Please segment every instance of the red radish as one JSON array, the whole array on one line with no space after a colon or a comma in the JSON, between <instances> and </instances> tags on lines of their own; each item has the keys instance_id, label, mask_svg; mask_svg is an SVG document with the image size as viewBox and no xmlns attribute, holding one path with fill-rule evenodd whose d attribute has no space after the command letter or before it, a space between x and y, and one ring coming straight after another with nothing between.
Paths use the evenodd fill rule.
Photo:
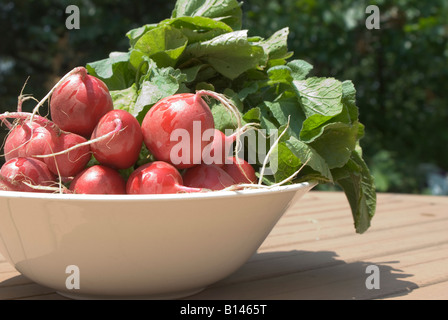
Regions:
<instances>
[{"instance_id":1,"label":"red radish","mask_svg":"<svg viewBox=\"0 0 448 320\"><path fill-rule=\"evenodd\" d=\"M213 139L204 149L202 155L203 163L208 164L213 164L221 167L225 164L225 160L231 153L231 147L235 140L237 135L235 133L229 136L227 136L221 131L217 129L214 129L213 134Z\"/></svg>"},{"instance_id":2,"label":"red radish","mask_svg":"<svg viewBox=\"0 0 448 320\"><path fill-rule=\"evenodd\" d=\"M186 170L183 176L183 181L184 185L188 187L208 189L211 190L221 190L227 187L229 187L235 184L234 179L222 169L219 166L202 164L197 166L190 168Z\"/></svg>"},{"instance_id":3,"label":"red radish","mask_svg":"<svg viewBox=\"0 0 448 320\"><path fill-rule=\"evenodd\" d=\"M229 157L229 161L222 167L224 171L230 175L235 181L235 183L239 184L256 183L257 179L254 168L245 160L241 158L235 157Z\"/></svg>"},{"instance_id":4,"label":"red radish","mask_svg":"<svg viewBox=\"0 0 448 320\"><path fill-rule=\"evenodd\" d=\"M5 141L4 149L6 161L18 157L27 157L33 155L45 154L49 150L54 149L54 138L55 134L53 130L36 122L25 121L21 120L9 133Z\"/></svg>"},{"instance_id":5,"label":"red radish","mask_svg":"<svg viewBox=\"0 0 448 320\"><path fill-rule=\"evenodd\" d=\"M50 191L38 187L50 187L56 185L56 177L51 173L46 165L41 161L35 159L23 157L18 157L8 161L0 168L0 175L8 179L12 182L18 184L17 191L38 192L48 192ZM37 187L35 188L27 185L26 183Z\"/></svg>"},{"instance_id":6,"label":"red radish","mask_svg":"<svg viewBox=\"0 0 448 320\"><path fill-rule=\"evenodd\" d=\"M126 189L128 194L163 194L180 193L199 192L203 190L196 188L190 188L183 186L183 182L182 177L178 170L172 165L166 162L160 161L156 161L154 162L148 163L139 167L134 171L130 175L127 182Z\"/></svg>"},{"instance_id":7,"label":"red radish","mask_svg":"<svg viewBox=\"0 0 448 320\"><path fill-rule=\"evenodd\" d=\"M96 139L117 130L117 128L123 128L106 139L93 143L91 147L94 157L102 164L110 166L119 169L125 169L134 165L138 159L142 147L143 139L141 128L139 123L135 117L127 111L121 110L113 110L104 115L100 120L92 134L91 139Z\"/></svg>"},{"instance_id":8,"label":"red radish","mask_svg":"<svg viewBox=\"0 0 448 320\"><path fill-rule=\"evenodd\" d=\"M208 145L210 140L204 139L204 135L214 129L214 119L209 107L202 98L206 96L216 99L220 102L231 112L236 116L238 123L238 127L241 127L241 115L235 106L226 98L222 95L212 91L200 90L194 94L190 93L177 94L165 98L156 103L147 113L142 123L142 130L144 142L150 153L158 160L168 162L174 165L179 169L190 168L197 164L202 163L202 157L204 148Z\"/></svg>"},{"instance_id":9,"label":"red radish","mask_svg":"<svg viewBox=\"0 0 448 320\"><path fill-rule=\"evenodd\" d=\"M202 136L205 131L209 129L214 129L214 123L213 116L208 105L202 100L201 96L190 93L183 93L174 95L163 99L156 103L147 113L142 123L142 131L145 145L153 156L158 160L168 162L174 165L178 168L188 168L200 163L202 151L209 142L202 140ZM180 143L173 134L181 134L182 141L186 142L187 148L181 149L179 153L173 154L172 149Z\"/></svg>"},{"instance_id":10,"label":"red radish","mask_svg":"<svg viewBox=\"0 0 448 320\"><path fill-rule=\"evenodd\" d=\"M41 155L46 154L51 152L55 147L58 137L54 130L45 126L38 126L33 129L32 134L29 140L26 144L22 151L19 151L19 154L24 157L31 157L37 155Z\"/></svg>"},{"instance_id":11,"label":"red radish","mask_svg":"<svg viewBox=\"0 0 448 320\"><path fill-rule=\"evenodd\" d=\"M33 157L46 163L52 173L64 177L70 177L80 172L91 158L90 147L84 137L73 133L61 131L54 123L46 118L24 112L17 112L13 113L6 113L0 116L0 119L5 118L14 118L19 120L19 124L14 127L10 132L5 142L4 150L5 152L5 159L9 160L16 157ZM74 150L66 150L75 146ZM52 155L56 153L60 155ZM32 121L29 119L33 117Z\"/></svg>"},{"instance_id":12,"label":"red radish","mask_svg":"<svg viewBox=\"0 0 448 320\"><path fill-rule=\"evenodd\" d=\"M72 133L62 132L55 140L54 149L43 153L46 157L40 159L44 161L52 173L62 177L72 177L82 171L90 160L91 158L91 151L90 147L87 143L87 139L79 135ZM54 156L47 156L55 153L62 153ZM67 149L72 148L71 151ZM71 147L78 146L75 148Z\"/></svg>"},{"instance_id":13,"label":"red radish","mask_svg":"<svg viewBox=\"0 0 448 320\"><path fill-rule=\"evenodd\" d=\"M117 170L101 165L95 165L85 169L74 178L70 185L69 190L78 194L126 194L126 182Z\"/></svg>"},{"instance_id":14,"label":"red radish","mask_svg":"<svg viewBox=\"0 0 448 320\"><path fill-rule=\"evenodd\" d=\"M232 144L240 140L241 136L247 131L253 128L259 124L253 123L249 123L237 128L234 132L229 135L224 134L223 132L214 128L212 137L205 136L205 140L212 141L204 148L202 156L204 164L213 164L222 167L225 163L227 158L231 156L233 152L232 148Z\"/></svg>"},{"instance_id":15,"label":"red radish","mask_svg":"<svg viewBox=\"0 0 448 320\"><path fill-rule=\"evenodd\" d=\"M102 116L113 109L113 102L108 89L104 82L97 78L87 74L87 70L83 67L79 67L55 88L51 96L50 103L50 107L51 117L54 123L62 130L78 134L87 138L89 138L95 127Z\"/></svg>"},{"instance_id":16,"label":"red radish","mask_svg":"<svg viewBox=\"0 0 448 320\"><path fill-rule=\"evenodd\" d=\"M20 183L16 181L9 179L1 175L0 176L0 191L20 191Z\"/></svg>"},{"instance_id":17,"label":"red radish","mask_svg":"<svg viewBox=\"0 0 448 320\"><path fill-rule=\"evenodd\" d=\"M5 141L4 151L6 160L21 156L27 157L29 152L33 155L43 153L47 147L51 149L53 146L52 142L54 135L58 135L61 132L53 122L44 117L34 115L33 121L29 120L33 117L33 114L25 112L6 112L0 115L0 119L3 120L9 118L16 119L18 122L10 131ZM42 139L45 139L45 143L42 143Z\"/></svg>"}]
</instances>

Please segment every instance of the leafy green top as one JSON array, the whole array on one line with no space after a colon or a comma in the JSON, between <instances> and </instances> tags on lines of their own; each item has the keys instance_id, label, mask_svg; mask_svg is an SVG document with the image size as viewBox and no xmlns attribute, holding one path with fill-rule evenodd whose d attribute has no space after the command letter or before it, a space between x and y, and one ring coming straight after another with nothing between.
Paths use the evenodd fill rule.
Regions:
<instances>
[{"instance_id":1,"label":"leafy green top","mask_svg":"<svg viewBox=\"0 0 448 320\"><path fill-rule=\"evenodd\" d=\"M335 183L343 189L351 207L356 232L363 233L368 229L376 208L376 195L373 179L362 157L362 152L359 142L364 133L364 127L358 120L358 109L356 105L356 91L352 82L322 77L307 77L313 66L302 60L290 60L293 54L287 49L288 28L281 29L266 39L259 37L248 37L248 30L241 30L241 5L235 0L178 0L170 18L155 24L150 24L131 30L127 34L130 45L128 52L112 52L108 58L86 64L89 73L103 80L111 91L115 108L129 110L140 122L153 104L162 98L177 93L207 89L226 94L239 108L244 122L257 122L262 129L288 130L274 150L278 160L278 170L263 180L268 184L284 180L304 164L306 164L294 181L318 181L324 183ZM236 126L229 115L220 105L211 106L217 128L222 130Z\"/></svg>"}]
</instances>

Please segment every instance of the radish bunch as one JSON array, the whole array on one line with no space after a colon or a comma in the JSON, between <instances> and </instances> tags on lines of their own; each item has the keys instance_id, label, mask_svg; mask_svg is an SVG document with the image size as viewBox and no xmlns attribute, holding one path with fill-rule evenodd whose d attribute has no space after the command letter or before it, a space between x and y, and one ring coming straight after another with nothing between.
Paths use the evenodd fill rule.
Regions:
<instances>
[{"instance_id":1,"label":"radish bunch","mask_svg":"<svg viewBox=\"0 0 448 320\"><path fill-rule=\"evenodd\" d=\"M254 183L256 179L252 166L243 159L239 159L236 170L228 170L234 161L224 161L231 146L236 140L237 134L228 137L215 128L213 116L203 97L207 96L218 100L233 113L239 119L238 112L225 97L214 92L208 91L199 91L194 94L190 93L177 94L165 98L156 103L146 114L141 126L145 145L155 158L170 165L172 172L176 169L184 170L183 176L176 175L173 185L204 190L221 190L239 183ZM136 183L131 181L128 185L128 193L147 193L138 186L134 188ZM130 177L139 181L143 181L142 175L149 169L145 168L142 172L137 171L137 177ZM180 192L191 189L178 188ZM240 176L249 177L243 181Z\"/></svg>"},{"instance_id":2,"label":"radish bunch","mask_svg":"<svg viewBox=\"0 0 448 320\"><path fill-rule=\"evenodd\" d=\"M130 112L114 108L108 88L102 81L88 74L85 68L78 66L61 79L43 100L37 105L32 113L19 111L0 114L0 120L11 129L4 143L5 162L0 171L0 190L35 192L49 192L62 191L68 193L95 194L147 194L199 192L224 189L237 184L254 183L256 179L254 170L248 162L230 155L232 146L237 140L237 133L227 136L216 128L211 110L203 98L207 96L218 100L239 119L238 111L224 96L210 91L177 94L162 99L150 108L141 124ZM51 119L38 115L38 109L48 97ZM142 164L138 162L143 147L152 155L152 161Z\"/></svg>"}]
</instances>

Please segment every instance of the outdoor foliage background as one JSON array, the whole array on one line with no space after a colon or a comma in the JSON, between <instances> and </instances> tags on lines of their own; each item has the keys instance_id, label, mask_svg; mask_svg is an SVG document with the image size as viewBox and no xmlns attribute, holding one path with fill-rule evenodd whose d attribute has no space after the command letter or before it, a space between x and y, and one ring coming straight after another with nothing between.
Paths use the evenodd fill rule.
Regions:
<instances>
[{"instance_id":1,"label":"outdoor foliage background","mask_svg":"<svg viewBox=\"0 0 448 320\"><path fill-rule=\"evenodd\" d=\"M313 74L317 76L335 77L340 80L353 80L357 90L357 103L360 110L360 120L366 127L366 135L361 142L364 150L364 157L374 176L378 191L419 193L448 194L448 54L448 0L421 1L413 0L374 1L326 0L257 0L243 2L243 28L249 30L249 34L267 37L280 28L290 27L289 47L294 53L294 58L303 59L314 65ZM130 29L170 17L175 0L132 1L104 0L56 1L0 0L0 28L2 41L0 47L0 112L15 110L18 96L25 82L29 78L23 93L31 94L40 101L59 78L74 67L105 58L112 51L128 51L128 42L125 33ZM80 9L80 30L68 30L65 26L65 7L75 3ZM381 11L380 30L368 30L365 25L366 9L369 4L377 5ZM28 112L37 102L27 101L23 106ZM7 131L2 127L1 142Z\"/></svg>"}]
</instances>

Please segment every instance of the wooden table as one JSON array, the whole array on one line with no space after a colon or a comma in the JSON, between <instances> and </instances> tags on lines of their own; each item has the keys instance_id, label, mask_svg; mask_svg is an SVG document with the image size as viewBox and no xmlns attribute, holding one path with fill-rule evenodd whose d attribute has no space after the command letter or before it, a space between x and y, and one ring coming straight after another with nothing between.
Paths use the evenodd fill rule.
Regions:
<instances>
[{"instance_id":1,"label":"wooden table","mask_svg":"<svg viewBox=\"0 0 448 320\"><path fill-rule=\"evenodd\" d=\"M235 273L204 291L187 299L191 300L226 299L233 300L248 299L252 300L351 299L448 299L448 197L389 194L378 194L378 207L370 229L361 235L355 233L348 203L343 193L333 192L311 191L283 216L255 255ZM0 299L66 299L51 290L34 283L18 273L4 258L0 255Z\"/></svg>"}]
</instances>

